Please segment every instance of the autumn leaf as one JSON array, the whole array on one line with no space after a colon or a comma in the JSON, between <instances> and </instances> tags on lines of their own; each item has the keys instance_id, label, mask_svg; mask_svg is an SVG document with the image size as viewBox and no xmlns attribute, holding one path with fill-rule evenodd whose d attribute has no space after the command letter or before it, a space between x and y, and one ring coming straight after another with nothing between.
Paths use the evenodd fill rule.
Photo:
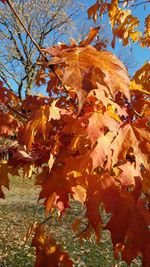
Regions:
<instances>
[{"instance_id":1,"label":"autumn leaf","mask_svg":"<svg viewBox=\"0 0 150 267\"><path fill-rule=\"evenodd\" d=\"M109 197L112 196L112 202L105 201L105 205L107 212L111 212L112 216L106 227L106 228L110 230L115 253L115 257L118 258L120 252L123 258L129 265L133 258L137 257L138 253L142 253L143 257L143 262L145 262L148 257L147 250L149 246L150 242L150 234L148 228L148 223L145 218L141 212L141 207L137 203L134 198L132 194L128 192L121 194L116 190L110 188ZM143 208L146 213L146 207L143 207ZM137 190L135 186L135 191ZM117 231L115 230L117 226Z\"/></svg>"},{"instance_id":2,"label":"autumn leaf","mask_svg":"<svg viewBox=\"0 0 150 267\"><path fill-rule=\"evenodd\" d=\"M87 95L91 90L96 88L96 81L100 84L109 88L112 98L119 91L123 93L130 100L130 95L128 85L129 87L129 79L126 70L124 66L114 55L109 52L103 51L98 51L94 48L90 46L84 47L78 47L61 50L58 49L58 54L48 63L53 65L57 64L62 65L64 69L64 73L62 79L62 83L67 86L67 90L74 90L78 97L80 110ZM119 70L119 78L117 74ZM50 50L44 50L48 52Z\"/></svg>"},{"instance_id":3,"label":"autumn leaf","mask_svg":"<svg viewBox=\"0 0 150 267\"><path fill-rule=\"evenodd\" d=\"M46 105L41 106L39 109L35 110L33 114L29 117L27 124L21 129L20 139L26 146L28 150L30 149L35 142L35 138L37 133L41 134L42 138L45 139L47 134L48 134L48 125L51 120L56 120L60 118L60 109L56 107L57 100L54 100L51 104L50 106Z\"/></svg>"},{"instance_id":4,"label":"autumn leaf","mask_svg":"<svg viewBox=\"0 0 150 267\"><path fill-rule=\"evenodd\" d=\"M145 168L150 169L148 157L148 153L144 153L144 151L142 152L140 145L142 142L142 140L140 140L137 138L135 133L134 130L130 124L126 124L125 126L120 128L116 137L112 143L111 144L109 148L112 152L111 161L112 159L112 165L116 164L118 161L119 160L125 160L128 152L131 147L132 149L135 157L135 161L138 165L138 163L144 164Z\"/></svg>"},{"instance_id":5,"label":"autumn leaf","mask_svg":"<svg viewBox=\"0 0 150 267\"><path fill-rule=\"evenodd\" d=\"M47 235L45 231L43 226L39 224L38 223L34 230L35 233L32 242L32 247L33 245L36 249L36 255L35 267L51 267L64 266L69 267L73 266L73 263L66 252L62 252L60 248L57 244L55 240L49 235Z\"/></svg>"},{"instance_id":6,"label":"autumn leaf","mask_svg":"<svg viewBox=\"0 0 150 267\"><path fill-rule=\"evenodd\" d=\"M148 93L149 92L149 88L150 72L150 63L148 62L146 62L134 75L133 79L135 80L135 83L140 84L138 85L142 86L142 90L147 91L144 93Z\"/></svg>"},{"instance_id":7,"label":"autumn leaf","mask_svg":"<svg viewBox=\"0 0 150 267\"><path fill-rule=\"evenodd\" d=\"M97 12L99 8L99 1L97 0L96 3L89 8L88 9L87 13L88 11L88 17L93 19L95 22L97 18Z\"/></svg>"},{"instance_id":8,"label":"autumn leaf","mask_svg":"<svg viewBox=\"0 0 150 267\"><path fill-rule=\"evenodd\" d=\"M148 15L145 20L145 30L143 35L140 39L141 46L143 47L147 46L148 48L150 45L150 15Z\"/></svg>"},{"instance_id":9,"label":"autumn leaf","mask_svg":"<svg viewBox=\"0 0 150 267\"><path fill-rule=\"evenodd\" d=\"M123 45L128 45L129 41L129 38L131 38L133 42L138 41L141 33L139 31L135 31L135 28L139 26L139 21L137 17L133 17L130 11L131 10L124 10L119 7L119 5L118 0L112 0L110 4L108 4L108 13L112 28L113 36L112 45L113 49L115 47L115 43L116 37L117 37L123 40Z\"/></svg>"},{"instance_id":10,"label":"autumn leaf","mask_svg":"<svg viewBox=\"0 0 150 267\"><path fill-rule=\"evenodd\" d=\"M140 164L135 164L135 162L126 162L126 163L119 166L118 169L120 169L122 171L120 175L116 178L122 183L120 184L124 187L130 187L135 186L135 177L140 177L142 180L141 175L140 168Z\"/></svg>"},{"instance_id":11,"label":"autumn leaf","mask_svg":"<svg viewBox=\"0 0 150 267\"><path fill-rule=\"evenodd\" d=\"M85 40L81 41L79 45L81 46L85 46L91 44L91 43L97 35L100 29L100 27L95 27L97 28L91 28L89 33L87 37L86 36Z\"/></svg>"},{"instance_id":12,"label":"autumn leaf","mask_svg":"<svg viewBox=\"0 0 150 267\"><path fill-rule=\"evenodd\" d=\"M27 96L22 102L22 106L21 106L24 112L28 113L26 114L32 114L30 113L36 110L39 109L40 106L50 105L52 101L50 98L42 95L36 95L32 96Z\"/></svg>"},{"instance_id":13,"label":"autumn leaf","mask_svg":"<svg viewBox=\"0 0 150 267\"><path fill-rule=\"evenodd\" d=\"M77 200L86 208L82 218L75 219L73 227L80 239L90 237L94 229L97 240L100 240L102 228L110 231L114 250L114 255L117 259L121 256L128 264L141 253L142 257L142 266L149 266L150 258L150 233L149 229L150 221L149 207L150 200L150 119L149 81L150 65L148 61L136 72L131 80L124 65L115 55L110 52L97 49L89 45L98 34L99 27L91 28L87 37L78 45L72 40L70 46L63 43L41 50L44 55L39 63L40 69L35 77L37 85L46 83L48 96L39 95L29 96L22 100L13 92L4 87L0 82L0 127L1 143L0 152L1 156L0 169L0 197L4 198L3 187L9 188L9 175L15 176L21 166L22 177L29 178L36 174L35 184L40 186L39 201L43 201L46 217L50 214L53 220L53 210L57 211L60 223L67 208L71 208L71 200ZM88 16L96 21L99 15L107 14L112 28L112 47L115 47L116 38L121 38L123 45L128 45L130 41L135 42L139 41L142 47L149 46L150 15L145 19L145 29L142 35L137 29L139 22L138 18L133 16L130 9L124 9L131 6L129 0L120 1L116 0L107 1L98 0L88 10ZM62 251L59 245L51 236L44 226L45 220L42 224L36 223L30 229L26 236L27 238L34 232L32 243L36 250L35 267L74 266L67 253ZM109 219L105 221L100 211L102 207L109 215ZM82 224L84 220L86 222L84 230ZM5 154L8 159L4 161Z\"/></svg>"},{"instance_id":14,"label":"autumn leaf","mask_svg":"<svg viewBox=\"0 0 150 267\"><path fill-rule=\"evenodd\" d=\"M116 121L114 117L109 111L104 113L104 114L100 111L102 110L99 110L92 113L90 117L89 115L88 124L86 130L86 131L90 138L93 144L98 138L99 138L104 136L106 129L106 128L110 130L112 132L116 131L114 132L116 133L120 125L117 120Z\"/></svg>"},{"instance_id":15,"label":"autumn leaf","mask_svg":"<svg viewBox=\"0 0 150 267\"><path fill-rule=\"evenodd\" d=\"M0 103L3 103L4 105L8 105L9 103L10 107L15 107L16 109L16 106L19 110L19 105L20 99L14 94L16 93L14 93L8 89L4 87L2 82L0 80Z\"/></svg>"},{"instance_id":16,"label":"autumn leaf","mask_svg":"<svg viewBox=\"0 0 150 267\"><path fill-rule=\"evenodd\" d=\"M52 207L56 206L61 213L68 207L69 207L69 195L72 191L72 187L76 186L76 182L72 175L71 177L65 173L65 169L57 170L57 172L52 170L49 174L49 168L45 167L43 172L37 176L37 184L41 185L42 189L39 196L39 199L45 199L46 213L46 214L50 211Z\"/></svg>"},{"instance_id":17,"label":"autumn leaf","mask_svg":"<svg viewBox=\"0 0 150 267\"><path fill-rule=\"evenodd\" d=\"M109 132L105 135L101 136L97 139L97 143L95 147L91 153L90 156L92 160L92 165L93 169L100 167L110 169L112 165L111 161L112 155L112 151L110 149L111 143L113 142L115 135L114 137L114 133L110 132ZM107 166L106 164L107 161Z\"/></svg>"},{"instance_id":18,"label":"autumn leaf","mask_svg":"<svg viewBox=\"0 0 150 267\"><path fill-rule=\"evenodd\" d=\"M2 190L2 188L3 186L9 189L9 180L8 176L9 174L13 175L17 175L18 174L18 170L17 168L13 168L12 166L7 165L7 162L4 163L4 162L0 164L0 198L4 198L4 194Z\"/></svg>"},{"instance_id":19,"label":"autumn leaf","mask_svg":"<svg viewBox=\"0 0 150 267\"><path fill-rule=\"evenodd\" d=\"M6 113L8 114L4 114L0 113L0 136L4 136L7 137L5 136L15 135L16 131L17 133L18 131L19 126L21 126L21 123L15 119L15 117L11 116L13 115Z\"/></svg>"}]
</instances>

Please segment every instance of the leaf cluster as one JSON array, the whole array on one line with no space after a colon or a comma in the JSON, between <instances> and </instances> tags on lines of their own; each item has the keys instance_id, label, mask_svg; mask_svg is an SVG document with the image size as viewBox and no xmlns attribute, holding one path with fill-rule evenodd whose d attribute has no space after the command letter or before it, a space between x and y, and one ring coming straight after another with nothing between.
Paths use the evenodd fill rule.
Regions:
<instances>
[{"instance_id":1,"label":"leaf cluster","mask_svg":"<svg viewBox=\"0 0 150 267\"><path fill-rule=\"evenodd\" d=\"M149 78L149 63L145 64L141 69L136 72L131 81L126 69L121 61L110 52L98 50L90 44L97 34L99 28L91 29L87 38L78 45L73 40L70 45L62 44L42 50L51 60L41 59L39 72L37 76L37 84L46 83L48 96L28 96L22 101L1 83L0 92L0 102L2 106L0 113L0 135L10 140L14 138L16 140L12 146L11 141L0 147L1 158L0 173L0 187L9 185L8 173L15 174L21 168L25 177L31 177L32 174L36 174L36 184L41 186L41 191L38 198L45 206L46 216L50 215L50 219L56 211L60 220L62 215L69 208L71 198L80 202L85 206L85 217L88 223L82 234L79 230L82 223L81 215L73 224L73 228L80 239L89 238L94 230L97 239L99 242L102 229L108 229L111 233L114 251L114 257L118 258L121 252L123 260L130 264L132 260L140 254L143 259L143 266L148 266L150 259L150 234L149 230L150 218L150 138L149 129L150 125ZM36 247L37 255L35 266L72 266L73 264L66 253L62 252L60 248L48 233L45 233L43 225L37 224L30 230L35 232L32 244ZM113 1L107 5L100 5L98 0L95 6L88 10L89 16L95 17L100 8L101 14L107 7L113 28L114 39L118 33L118 23L126 22L127 13L118 13L118 1ZM132 20L127 20L132 26L124 25L124 42L128 42L128 38L133 38ZM101 204L104 208L111 216L107 223L99 210ZM2 158L6 153L10 155L7 161ZM4 197L1 189L0 197ZM120 21L120 15L124 20ZM128 28L128 36L125 35Z\"/></svg>"}]
</instances>

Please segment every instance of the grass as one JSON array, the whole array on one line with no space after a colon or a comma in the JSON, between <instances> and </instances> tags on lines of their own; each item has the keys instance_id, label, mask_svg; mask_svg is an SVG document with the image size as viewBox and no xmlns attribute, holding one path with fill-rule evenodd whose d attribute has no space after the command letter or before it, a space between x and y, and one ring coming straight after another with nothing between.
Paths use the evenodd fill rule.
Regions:
<instances>
[{"instance_id":1,"label":"grass","mask_svg":"<svg viewBox=\"0 0 150 267\"><path fill-rule=\"evenodd\" d=\"M25 238L28 228L36 221L44 221L44 208L36 206L38 195L40 189L34 186L33 180L26 179L22 179L19 177L10 177L10 191L4 188L5 199L0 200L0 267L34 267L35 253L34 248L31 247L31 237L25 245ZM98 245L95 241L94 234L90 239L83 242L82 247L77 238L74 238L74 234L70 228L70 224L73 220L75 214L79 214L81 207L74 202L72 205L72 211L68 210L66 215L62 217L62 222L54 221L51 227L51 233L62 246L66 250L67 250L73 259L75 267L126 267L127 265L122 261L115 261L113 258L112 246L109 233L105 231L102 234L102 239ZM142 266L140 261L136 261L132 263L132 267Z\"/></svg>"}]
</instances>

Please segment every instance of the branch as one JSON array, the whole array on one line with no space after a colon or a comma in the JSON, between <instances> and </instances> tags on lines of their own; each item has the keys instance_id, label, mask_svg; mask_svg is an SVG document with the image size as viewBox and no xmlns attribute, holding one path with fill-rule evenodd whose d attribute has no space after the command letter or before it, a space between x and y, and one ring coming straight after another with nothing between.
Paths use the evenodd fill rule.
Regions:
<instances>
[{"instance_id":1,"label":"branch","mask_svg":"<svg viewBox=\"0 0 150 267\"><path fill-rule=\"evenodd\" d=\"M20 60L24 65L25 60L22 53L21 52L17 43L16 39L15 39L13 34L12 34L11 30L8 29L9 32L12 40L16 48L16 50L20 58Z\"/></svg>"},{"instance_id":2,"label":"branch","mask_svg":"<svg viewBox=\"0 0 150 267\"><path fill-rule=\"evenodd\" d=\"M46 62L48 62L48 59L47 58L40 47L35 40L24 24L23 22L14 8L12 3L11 0L6 0L7 3L14 14L23 28L30 38L39 52ZM59 81L63 86L66 93L68 94L68 92L66 88L63 84L58 74L56 73L53 65L49 65L49 67L51 70L55 75ZM72 102L74 105L73 101Z\"/></svg>"},{"instance_id":3,"label":"branch","mask_svg":"<svg viewBox=\"0 0 150 267\"><path fill-rule=\"evenodd\" d=\"M5 104L5 105L8 109L12 111L16 114L26 119L28 119L28 117L18 111L13 108L14 107L9 106L9 104Z\"/></svg>"},{"instance_id":4,"label":"branch","mask_svg":"<svg viewBox=\"0 0 150 267\"><path fill-rule=\"evenodd\" d=\"M89 226L89 221L88 223L85 228L86 229L84 229L79 233L72 238L77 238L84 234L86 232L90 225Z\"/></svg>"},{"instance_id":5,"label":"branch","mask_svg":"<svg viewBox=\"0 0 150 267\"><path fill-rule=\"evenodd\" d=\"M15 16L18 20L21 25L32 41L36 47L39 52L46 61L48 61L43 52L39 46L36 42L35 40L26 27L23 22L20 18L18 14L14 8L12 3L11 0L6 0L6 1L8 4L10 8L14 14Z\"/></svg>"},{"instance_id":6,"label":"branch","mask_svg":"<svg viewBox=\"0 0 150 267\"><path fill-rule=\"evenodd\" d=\"M6 65L2 62L0 62L0 65L2 65L6 72L11 76L12 76L12 77L17 84L19 85L19 83L16 79L14 74L10 71L7 69ZM1 70L1 72L2 72L2 71ZM4 75L4 74L3 73L3 75Z\"/></svg>"},{"instance_id":7,"label":"branch","mask_svg":"<svg viewBox=\"0 0 150 267\"><path fill-rule=\"evenodd\" d=\"M50 215L50 216L45 219L45 220L41 222L41 225L46 223L48 221L52 219L52 215Z\"/></svg>"},{"instance_id":8,"label":"branch","mask_svg":"<svg viewBox=\"0 0 150 267\"><path fill-rule=\"evenodd\" d=\"M14 91L11 89L11 87L7 80L3 75L2 77L0 73L0 76L4 83L6 84L10 91Z\"/></svg>"},{"instance_id":9,"label":"branch","mask_svg":"<svg viewBox=\"0 0 150 267\"><path fill-rule=\"evenodd\" d=\"M77 13L75 12L77 11L74 12L68 16L65 20L59 23L58 23L50 28L51 29L47 30L48 31L44 33L44 36L48 35L48 34L56 28L60 27L61 26L67 22L69 18L70 18Z\"/></svg>"},{"instance_id":10,"label":"branch","mask_svg":"<svg viewBox=\"0 0 150 267\"><path fill-rule=\"evenodd\" d=\"M22 90L23 82L27 77L27 75L25 75L21 80L19 85L18 88L18 95L20 99L21 101L22 99L22 91L21 93Z\"/></svg>"},{"instance_id":11,"label":"branch","mask_svg":"<svg viewBox=\"0 0 150 267\"><path fill-rule=\"evenodd\" d=\"M127 5L130 7L137 7L137 6L145 4L150 3L150 1L148 0L138 3L129 5L131 6ZM119 5L120 4L124 3L124 1L118 1Z\"/></svg>"}]
</instances>

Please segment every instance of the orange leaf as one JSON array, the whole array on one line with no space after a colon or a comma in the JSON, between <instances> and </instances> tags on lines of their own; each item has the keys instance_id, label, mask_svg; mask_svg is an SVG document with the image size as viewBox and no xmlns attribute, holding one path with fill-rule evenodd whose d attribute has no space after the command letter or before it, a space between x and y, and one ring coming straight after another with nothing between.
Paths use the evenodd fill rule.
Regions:
<instances>
[{"instance_id":1,"label":"orange leaf","mask_svg":"<svg viewBox=\"0 0 150 267\"><path fill-rule=\"evenodd\" d=\"M21 123L12 116L13 115L7 114L1 114L0 112L0 136L6 136L4 137L12 135L14 135L17 131L18 133L18 129L20 125L21 127Z\"/></svg>"},{"instance_id":2,"label":"orange leaf","mask_svg":"<svg viewBox=\"0 0 150 267\"><path fill-rule=\"evenodd\" d=\"M80 41L80 46L85 46L90 44L94 39L97 35L99 31L100 27L95 27L97 28L91 28L89 33L87 37L85 39L85 41L84 39L81 43Z\"/></svg>"},{"instance_id":3,"label":"orange leaf","mask_svg":"<svg viewBox=\"0 0 150 267\"><path fill-rule=\"evenodd\" d=\"M94 48L90 46L85 46L87 47L82 47L68 48L58 51L57 55L48 63L53 65L58 64L63 67L64 73L62 78L62 82L66 87L67 90L70 91L74 90L78 96L79 102L79 110L80 110L84 102L88 92L97 87L96 84L98 82L102 85L108 87L112 97L119 91L123 93L130 100L129 84L129 80L127 72L124 66L114 55L109 52L103 51L98 51ZM48 48L46 51L49 52ZM119 76L117 75L119 71Z\"/></svg>"}]
</instances>

